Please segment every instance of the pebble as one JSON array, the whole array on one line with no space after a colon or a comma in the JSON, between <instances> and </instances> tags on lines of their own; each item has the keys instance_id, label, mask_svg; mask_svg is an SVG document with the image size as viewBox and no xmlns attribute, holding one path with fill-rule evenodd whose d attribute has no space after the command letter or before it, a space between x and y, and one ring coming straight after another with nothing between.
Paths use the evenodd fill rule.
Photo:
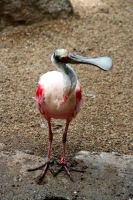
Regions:
<instances>
[{"instance_id":1,"label":"pebble","mask_svg":"<svg viewBox=\"0 0 133 200\"><path fill-rule=\"evenodd\" d=\"M0 150L2 150L7 146L5 144L1 143L0 144Z\"/></svg>"},{"instance_id":2,"label":"pebble","mask_svg":"<svg viewBox=\"0 0 133 200\"><path fill-rule=\"evenodd\" d=\"M34 155L34 151L27 149L28 150L24 150L24 153L32 155Z\"/></svg>"}]
</instances>

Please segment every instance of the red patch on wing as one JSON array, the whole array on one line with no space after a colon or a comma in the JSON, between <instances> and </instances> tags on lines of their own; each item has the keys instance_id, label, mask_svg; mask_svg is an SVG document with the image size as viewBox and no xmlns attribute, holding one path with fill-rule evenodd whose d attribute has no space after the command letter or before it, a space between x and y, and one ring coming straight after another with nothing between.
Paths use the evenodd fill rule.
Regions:
<instances>
[{"instance_id":1,"label":"red patch on wing","mask_svg":"<svg viewBox=\"0 0 133 200\"><path fill-rule=\"evenodd\" d=\"M46 115L45 103L44 99L45 100L44 92L44 88L40 85L39 85L37 90L36 93L36 99L38 107L39 110L42 115L46 118L48 117L44 115Z\"/></svg>"},{"instance_id":2,"label":"red patch on wing","mask_svg":"<svg viewBox=\"0 0 133 200\"><path fill-rule=\"evenodd\" d=\"M44 90L42 86L40 85L39 85L37 90L36 93L36 101L41 104L42 103L44 102Z\"/></svg>"},{"instance_id":3,"label":"red patch on wing","mask_svg":"<svg viewBox=\"0 0 133 200\"><path fill-rule=\"evenodd\" d=\"M36 99L39 99L40 95L41 97L43 93L43 88L39 85L37 90L36 93Z\"/></svg>"},{"instance_id":4,"label":"red patch on wing","mask_svg":"<svg viewBox=\"0 0 133 200\"><path fill-rule=\"evenodd\" d=\"M79 91L78 89L76 92L76 99L79 103L81 101L82 97L81 87Z\"/></svg>"},{"instance_id":5,"label":"red patch on wing","mask_svg":"<svg viewBox=\"0 0 133 200\"><path fill-rule=\"evenodd\" d=\"M74 115L74 118L80 110L81 103L82 99L82 96L81 87L77 90L76 91L76 105ZM79 84L79 86L80 86L80 85Z\"/></svg>"}]
</instances>

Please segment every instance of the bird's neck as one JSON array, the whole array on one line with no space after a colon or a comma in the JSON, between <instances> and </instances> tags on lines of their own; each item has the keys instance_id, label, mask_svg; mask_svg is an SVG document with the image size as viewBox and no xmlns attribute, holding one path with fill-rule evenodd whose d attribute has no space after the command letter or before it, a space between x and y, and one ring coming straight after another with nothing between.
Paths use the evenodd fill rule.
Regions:
<instances>
[{"instance_id":1,"label":"bird's neck","mask_svg":"<svg viewBox=\"0 0 133 200\"><path fill-rule=\"evenodd\" d=\"M67 87L67 83L69 88L69 90L70 94L75 88L77 83L77 78L76 74L73 69L72 69L70 65L57 61L54 57L54 54L51 59L52 61L52 62L58 71L59 71L63 74L64 78L66 81L66 85ZM69 85L68 83L69 83L70 83Z\"/></svg>"}]
</instances>

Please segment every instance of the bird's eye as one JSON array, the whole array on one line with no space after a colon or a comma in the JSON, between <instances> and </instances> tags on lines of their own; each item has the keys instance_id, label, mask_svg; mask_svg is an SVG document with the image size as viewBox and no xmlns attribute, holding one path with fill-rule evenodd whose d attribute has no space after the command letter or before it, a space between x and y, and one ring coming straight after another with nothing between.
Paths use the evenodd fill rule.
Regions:
<instances>
[{"instance_id":1,"label":"bird's eye","mask_svg":"<svg viewBox=\"0 0 133 200\"><path fill-rule=\"evenodd\" d=\"M54 58L58 61L60 61L60 57L54 53Z\"/></svg>"}]
</instances>

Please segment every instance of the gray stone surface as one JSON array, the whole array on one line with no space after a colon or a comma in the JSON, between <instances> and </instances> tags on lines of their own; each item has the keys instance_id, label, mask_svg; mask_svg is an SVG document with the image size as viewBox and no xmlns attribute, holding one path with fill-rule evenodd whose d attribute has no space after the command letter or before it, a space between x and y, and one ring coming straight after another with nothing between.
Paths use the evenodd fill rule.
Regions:
<instances>
[{"instance_id":1,"label":"gray stone surface","mask_svg":"<svg viewBox=\"0 0 133 200\"><path fill-rule=\"evenodd\" d=\"M70 181L68 177L63 173L59 175L55 178L48 172L42 184L43 185L38 185L36 180L40 172L27 172L27 169L33 166L35 166L44 162L43 158L29 154L19 151L12 153L4 151L0 151L0 174L0 199L2 200L15 199L13 200L31 199L50 200L48 199L61 200L114 200L133 200L133 156L129 155L120 155L116 153L103 153L99 154L83 151L78 153L75 157L75 161L70 161L75 163L77 168L81 169L85 169L85 173L73 173L74 183Z\"/></svg>"},{"instance_id":2,"label":"gray stone surface","mask_svg":"<svg viewBox=\"0 0 133 200\"><path fill-rule=\"evenodd\" d=\"M46 18L56 18L63 17L63 18L67 17L73 13L73 9L71 4L69 0L37 0L39 1L33 0L1 0L0 3L0 26L3 27L10 24L27 24L36 22Z\"/></svg>"}]
</instances>

